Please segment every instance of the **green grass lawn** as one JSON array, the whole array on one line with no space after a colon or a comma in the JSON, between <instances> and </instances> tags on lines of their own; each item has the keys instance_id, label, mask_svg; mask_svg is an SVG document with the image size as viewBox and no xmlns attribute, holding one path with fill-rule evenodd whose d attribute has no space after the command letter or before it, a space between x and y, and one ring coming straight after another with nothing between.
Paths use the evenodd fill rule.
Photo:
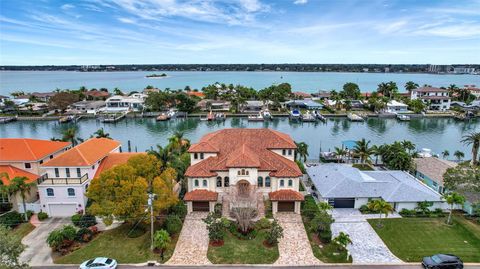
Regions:
<instances>
[{"instance_id":1,"label":"green grass lawn","mask_svg":"<svg viewBox=\"0 0 480 269\"><path fill-rule=\"evenodd\" d=\"M378 229L377 224L378 220L368 220L369 222L389 248L397 257L407 262L416 262L421 261L422 257L432 255L438 253L445 253L457 255L465 262L480 262L480 225L476 224L465 219L461 216L454 216L453 225L445 225L445 218L414 218L392 219L382 220L384 227Z\"/></svg>"},{"instance_id":2,"label":"green grass lawn","mask_svg":"<svg viewBox=\"0 0 480 269\"><path fill-rule=\"evenodd\" d=\"M210 261L215 264L270 264L276 261L279 256L278 246L268 248L263 245L266 235L266 231L259 231L255 239L249 240L240 240L229 232L226 233L224 241L224 245L219 247L209 246L207 256Z\"/></svg>"},{"instance_id":3,"label":"green grass lawn","mask_svg":"<svg viewBox=\"0 0 480 269\"><path fill-rule=\"evenodd\" d=\"M160 255L150 251L150 233L148 232L136 238L130 238L126 235L130 229L130 225L123 225L119 227L108 231L103 232L100 234L90 242L79 249L72 252L62 257L55 259L55 263L60 264L78 264L91 258L104 256L116 259L120 263L138 263L145 262L149 260L160 260ZM169 247L164 254L165 262L169 259L173 253L179 235L175 235L177 236L172 237L172 241Z\"/></svg>"},{"instance_id":4,"label":"green grass lawn","mask_svg":"<svg viewBox=\"0 0 480 269\"><path fill-rule=\"evenodd\" d=\"M26 223L22 223L16 227L11 231L14 235L20 238L22 238L29 234L29 233L35 229L35 226L34 226L28 222Z\"/></svg>"}]
</instances>

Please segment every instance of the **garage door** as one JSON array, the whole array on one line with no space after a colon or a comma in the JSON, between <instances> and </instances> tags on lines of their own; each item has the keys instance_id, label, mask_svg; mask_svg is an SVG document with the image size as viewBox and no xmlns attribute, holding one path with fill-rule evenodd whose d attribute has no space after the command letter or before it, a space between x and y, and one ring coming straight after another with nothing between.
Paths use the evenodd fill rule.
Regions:
<instances>
[{"instance_id":1,"label":"garage door","mask_svg":"<svg viewBox=\"0 0 480 269\"><path fill-rule=\"evenodd\" d=\"M295 206L295 202L278 202L278 212L294 212Z\"/></svg>"},{"instance_id":2,"label":"garage door","mask_svg":"<svg viewBox=\"0 0 480 269\"><path fill-rule=\"evenodd\" d=\"M193 211L207 211L208 213L209 209L209 202L200 202L196 201L198 202L193 202Z\"/></svg>"},{"instance_id":3,"label":"garage door","mask_svg":"<svg viewBox=\"0 0 480 269\"><path fill-rule=\"evenodd\" d=\"M355 203L355 199L353 198L335 198L334 201L334 208L354 208Z\"/></svg>"},{"instance_id":4,"label":"garage door","mask_svg":"<svg viewBox=\"0 0 480 269\"><path fill-rule=\"evenodd\" d=\"M53 217L67 217L76 214L76 204L50 204L49 207L50 214L49 215Z\"/></svg>"}]
</instances>

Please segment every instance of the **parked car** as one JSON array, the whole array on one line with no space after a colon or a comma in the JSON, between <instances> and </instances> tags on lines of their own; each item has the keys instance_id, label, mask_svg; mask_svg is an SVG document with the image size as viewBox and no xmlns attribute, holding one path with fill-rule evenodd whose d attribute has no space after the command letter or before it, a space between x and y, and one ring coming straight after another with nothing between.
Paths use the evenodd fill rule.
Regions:
<instances>
[{"instance_id":1,"label":"parked car","mask_svg":"<svg viewBox=\"0 0 480 269\"><path fill-rule=\"evenodd\" d=\"M79 269L113 269L117 268L117 261L113 259L104 257L96 257L98 258L91 259L87 261L86 261L80 265Z\"/></svg>"},{"instance_id":2,"label":"parked car","mask_svg":"<svg viewBox=\"0 0 480 269\"><path fill-rule=\"evenodd\" d=\"M444 268L461 269L463 268L463 264L462 260L458 257L454 255L450 254L437 254L432 256L423 258L422 264L424 268L433 269L433 268L438 269Z\"/></svg>"}]
</instances>

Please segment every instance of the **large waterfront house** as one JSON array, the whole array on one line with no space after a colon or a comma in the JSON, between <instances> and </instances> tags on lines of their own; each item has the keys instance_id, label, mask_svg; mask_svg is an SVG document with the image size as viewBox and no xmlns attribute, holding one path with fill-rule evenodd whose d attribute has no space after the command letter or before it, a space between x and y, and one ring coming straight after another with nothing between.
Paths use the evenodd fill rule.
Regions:
<instances>
[{"instance_id":1,"label":"large waterfront house","mask_svg":"<svg viewBox=\"0 0 480 269\"><path fill-rule=\"evenodd\" d=\"M111 97L106 100L106 112L117 112L136 111L140 111L143 109L145 100L147 95L140 93L136 93L129 96L125 96L117 95Z\"/></svg>"},{"instance_id":2,"label":"large waterfront house","mask_svg":"<svg viewBox=\"0 0 480 269\"><path fill-rule=\"evenodd\" d=\"M414 173L417 178L425 184L436 191L440 193L444 193L443 180L443 176L447 170L447 169L456 167L458 165L455 163L447 160L443 160L435 157L427 157L423 158L414 158L414 165L415 169Z\"/></svg>"},{"instance_id":3,"label":"large waterfront house","mask_svg":"<svg viewBox=\"0 0 480 269\"><path fill-rule=\"evenodd\" d=\"M220 100L206 99L202 99L197 103L197 107L198 107L203 111L229 111L231 107L231 102L229 101Z\"/></svg>"},{"instance_id":4,"label":"large waterfront house","mask_svg":"<svg viewBox=\"0 0 480 269\"><path fill-rule=\"evenodd\" d=\"M187 191L184 199L187 203L188 212L197 211L213 211L216 203L222 203L223 215L228 215L233 208L244 207L252 207L257 209L260 216L265 213L264 201L270 201L273 215L280 211L300 212L300 204L304 196L299 192L300 178L302 174L294 160L296 145L289 135L269 129L224 129L206 135L197 143L190 146L189 151L191 157L191 165L185 173L188 182Z\"/></svg>"},{"instance_id":5,"label":"large waterfront house","mask_svg":"<svg viewBox=\"0 0 480 269\"><path fill-rule=\"evenodd\" d=\"M304 99L300 100L292 100L285 102L285 107L289 108L287 109L298 108L315 110L321 110L323 107L323 105L314 101L311 99Z\"/></svg>"},{"instance_id":6,"label":"large waterfront house","mask_svg":"<svg viewBox=\"0 0 480 269\"><path fill-rule=\"evenodd\" d=\"M10 185L10 181L17 177L27 177L26 183L36 183L38 179L44 175L45 171L41 166L41 164L61 154L70 148L71 143L67 142L19 138L2 138L0 141L0 172L3 185ZM26 203L28 203L28 210L39 211L40 207L39 198L37 192L37 186L34 184L30 191L26 196ZM0 197L0 203L7 204L12 204L13 209L23 212L23 208L18 204L22 202L18 193L11 196L5 196Z\"/></svg>"},{"instance_id":7,"label":"large waterfront house","mask_svg":"<svg viewBox=\"0 0 480 269\"><path fill-rule=\"evenodd\" d=\"M82 101L76 102L70 105L70 109L66 112L69 114L94 114L94 115L101 111L106 105L105 101L99 101L101 100L97 101Z\"/></svg>"},{"instance_id":8,"label":"large waterfront house","mask_svg":"<svg viewBox=\"0 0 480 269\"><path fill-rule=\"evenodd\" d=\"M445 111L450 109L451 98L449 94L448 90L439 88L431 87L421 87L411 91L410 98L413 100L419 99L420 100L427 105L429 110L436 110Z\"/></svg>"},{"instance_id":9,"label":"large waterfront house","mask_svg":"<svg viewBox=\"0 0 480 269\"><path fill-rule=\"evenodd\" d=\"M54 217L61 217L70 216L85 209L87 199L85 195L89 184L96 174L103 160L110 154L120 151L120 142L106 138L91 138L54 158L44 163L41 167L46 170L46 175L39 182L38 187L42 211L43 211Z\"/></svg>"},{"instance_id":10,"label":"large waterfront house","mask_svg":"<svg viewBox=\"0 0 480 269\"><path fill-rule=\"evenodd\" d=\"M418 202L428 201L433 203L431 209L440 208L444 209L448 207L442 200L442 196L437 192L424 185L411 175L402 171L362 171L349 165L341 164L317 164L306 167L308 175L312 181L315 187L317 195L321 201L327 202L335 208L359 208L374 199L382 199L391 204L396 212L405 209L413 209L417 206Z\"/></svg>"}]
</instances>

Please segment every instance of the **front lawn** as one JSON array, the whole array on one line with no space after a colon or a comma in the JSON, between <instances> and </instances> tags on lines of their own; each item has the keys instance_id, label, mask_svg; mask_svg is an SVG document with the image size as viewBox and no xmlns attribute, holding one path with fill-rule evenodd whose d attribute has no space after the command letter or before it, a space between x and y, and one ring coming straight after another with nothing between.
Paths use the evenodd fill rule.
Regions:
<instances>
[{"instance_id":1,"label":"front lawn","mask_svg":"<svg viewBox=\"0 0 480 269\"><path fill-rule=\"evenodd\" d=\"M209 246L207 257L214 264L270 264L276 261L279 256L278 245L270 248L264 246L263 243L266 237L266 230L260 230L255 238L250 240L241 240L229 232L227 232L224 238L224 246Z\"/></svg>"},{"instance_id":2,"label":"front lawn","mask_svg":"<svg viewBox=\"0 0 480 269\"><path fill-rule=\"evenodd\" d=\"M368 220L371 225L389 248L397 257L407 262L418 262L425 256L429 256L439 253L448 253L456 255L466 262L480 262L480 225L474 223L467 220L461 216L453 216L453 225L445 225L445 218L414 218L388 219L382 220L383 224L383 228L378 228L377 224L378 219Z\"/></svg>"},{"instance_id":3,"label":"front lawn","mask_svg":"<svg viewBox=\"0 0 480 269\"><path fill-rule=\"evenodd\" d=\"M35 229L35 226L28 222L24 223L22 223L16 227L11 231L14 235L20 238L22 238L29 234L29 233Z\"/></svg>"},{"instance_id":4,"label":"front lawn","mask_svg":"<svg viewBox=\"0 0 480 269\"><path fill-rule=\"evenodd\" d=\"M123 225L117 228L103 232L96 236L93 240L82 247L66 255L55 259L55 263L60 264L78 264L94 257L100 257L102 256L116 259L120 263L140 263L152 260L160 260L160 255L150 251L150 233L146 232L141 236L134 238L127 237L127 234L132 227L128 225ZM178 234L172 237L170 245L167 249L164 254L165 261L169 259L173 253L178 238Z\"/></svg>"}]
</instances>

